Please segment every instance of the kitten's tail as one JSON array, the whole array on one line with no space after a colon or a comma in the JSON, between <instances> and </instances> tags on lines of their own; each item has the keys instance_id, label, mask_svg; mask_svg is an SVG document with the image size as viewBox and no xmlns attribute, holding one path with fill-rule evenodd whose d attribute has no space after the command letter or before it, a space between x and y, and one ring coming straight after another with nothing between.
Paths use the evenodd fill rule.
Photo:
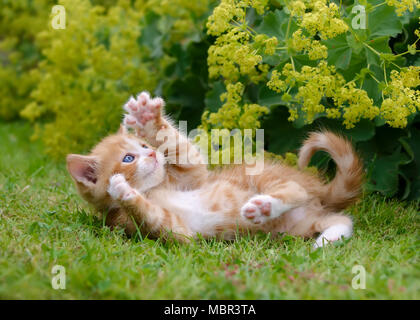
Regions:
<instances>
[{"instance_id":1,"label":"kitten's tail","mask_svg":"<svg viewBox=\"0 0 420 320\"><path fill-rule=\"evenodd\" d=\"M336 174L334 178L329 184L325 185L325 189L321 196L322 202L328 207L335 210L341 210L345 208L356 200L360 193L363 179L363 166L350 141L344 138L327 131L311 133L300 150L298 163L299 169L308 165L311 158L316 151L324 151L330 154L337 166Z\"/></svg>"}]
</instances>

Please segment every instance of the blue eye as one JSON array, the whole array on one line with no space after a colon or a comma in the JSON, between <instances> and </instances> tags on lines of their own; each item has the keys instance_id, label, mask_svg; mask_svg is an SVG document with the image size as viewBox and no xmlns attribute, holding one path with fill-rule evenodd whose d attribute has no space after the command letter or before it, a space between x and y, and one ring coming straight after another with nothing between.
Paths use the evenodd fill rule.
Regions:
<instances>
[{"instance_id":1,"label":"blue eye","mask_svg":"<svg viewBox=\"0 0 420 320\"><path fill-rule=\"evenodd\" d=\"M123 162L126 163L130 163L134 161L135 157L131 155L125 155L124 159L123 157Z\"/></svg>"}]
</instances>

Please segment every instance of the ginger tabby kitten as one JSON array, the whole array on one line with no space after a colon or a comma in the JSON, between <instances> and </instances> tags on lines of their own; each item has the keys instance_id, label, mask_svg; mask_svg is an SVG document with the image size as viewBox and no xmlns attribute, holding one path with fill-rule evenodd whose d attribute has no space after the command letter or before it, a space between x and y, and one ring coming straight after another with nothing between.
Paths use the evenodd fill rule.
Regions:
<instances>
[{"instance_id":1,"label":"ginger tabby kitten","mask_svg":"<svg viewBox=\"0 0 420 320\"><path fill-rule=\"evenodd\" d=\"M232 239L238 233L269 232L273 234L286 233L307 238L320 234L316 240L315 247L352 236L352 220L340 212L356 200L359 194L362 181L362 164L348 141L330 132L319 132L310 134L300 151L298 164L301 169L306 166L315 152L321 150L328 152L337 164L337 176L327 185L316 176L273 161L265 161L262 173L258 175L246 175L244 165L231 165L219 170L208 171L199 151L163 116L164 101L160 98L151 98L147 92L142 92L136 99L131 98L124 107L127 112L122 126L117 134L106 137L87 156L71 154L67 158L67 167L82 197L94 206L99 213L106 213L106 224L110 226L122 226L128 234L134 234L137 225L141 232L153 237L174 237L182 241L196 237L199 233L204 237L217 237L223 239ZM157 137L158 131L177 136L173 152L162 152L157 149L163 144ZM186 150L193 162L181 165L176 161L181 150ZM137 134L130 134L125 127L133 128Z\"/></svg>"}]
</instances>

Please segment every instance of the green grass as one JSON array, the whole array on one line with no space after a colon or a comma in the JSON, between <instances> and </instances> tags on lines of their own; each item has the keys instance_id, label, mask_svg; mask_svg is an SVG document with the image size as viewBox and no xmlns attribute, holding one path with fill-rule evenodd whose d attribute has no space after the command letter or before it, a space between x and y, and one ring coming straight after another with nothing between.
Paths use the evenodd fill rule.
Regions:
<instances>
[{"instance_id":1,"label":"green grass","mask_svg":"<svg viewBox=\"0 0 420 320\"><path fill-rule=\"evenodd\" d=\"M369 196L350 210L355 222L355 233L353 238L341 244L311 251L312 242L288 236L281 240L271 240L264 235L239 239L235 242L199 241L187 245L136 238L130 240L120 231L111 231L99 220L93 217L90 208L79 198L63 164L55 163L42 153L39 145L29 141L30 127L24 123L0 124L0 298L22 299L107 299L111 298L124 299L388 299L419 299L420 280L418 246L418 213L416 205L384 200L381 196ZM51 286L51 270L54 265L63 265L66 269L67 282L65 290L54 290ZM367 273L365 290L354 290L351 285L354 265L363 265Z\"/></svg>"}]
</instances>

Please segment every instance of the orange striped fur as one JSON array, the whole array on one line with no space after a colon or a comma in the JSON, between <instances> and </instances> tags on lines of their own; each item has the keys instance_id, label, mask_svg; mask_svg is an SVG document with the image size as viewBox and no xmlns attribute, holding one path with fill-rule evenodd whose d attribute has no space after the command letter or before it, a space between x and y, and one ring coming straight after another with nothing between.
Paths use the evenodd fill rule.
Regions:
<instances>
[{"instance_id":1,"label":"orange striped fur","mask_svg":"<svg viewBox=\"0 0 420 320\"><path fill-rule=\"evenodd\" d=\"M362 164L349 141L328 131L312 133L304 143L299 153L299 168L305 167L314 153L319 150L327 151L338 165L335 178L327 184L319 177L274 161L266 161L261 175L246 175L245 165L232 165L208 172L200 154L190 142L178 132L172 124L162 114L163 101L159 98L151 99L148 94L143 93L136 99L130 100L126 106L125 125L135 129L136 134L130 134L122 127L118 133L107 137L96 146L88 156L72 155L67 156L67 166L82 197L90 203L102 214L106 214L106 223L110 226L122 226L128 234L134 233L137 227L152 237L164 236L186 241L200 234L205 237L217 237L223 239L233 239L237 233L269 232L274 235L284 233L308 238L321 233L317 240L317 246L322 246L325 241L334 241L351 235L352 219L340 212L355 201L359 195L363 174ZM155 138L156 132L162 128L178 136L173 154L158 151L160 144ZM178 156L183 146L199 161L196 165L174 163L167 160ZM128 163L124 162L125 156L131 154L135 160Z\"/></svg>"}]
</instances>

